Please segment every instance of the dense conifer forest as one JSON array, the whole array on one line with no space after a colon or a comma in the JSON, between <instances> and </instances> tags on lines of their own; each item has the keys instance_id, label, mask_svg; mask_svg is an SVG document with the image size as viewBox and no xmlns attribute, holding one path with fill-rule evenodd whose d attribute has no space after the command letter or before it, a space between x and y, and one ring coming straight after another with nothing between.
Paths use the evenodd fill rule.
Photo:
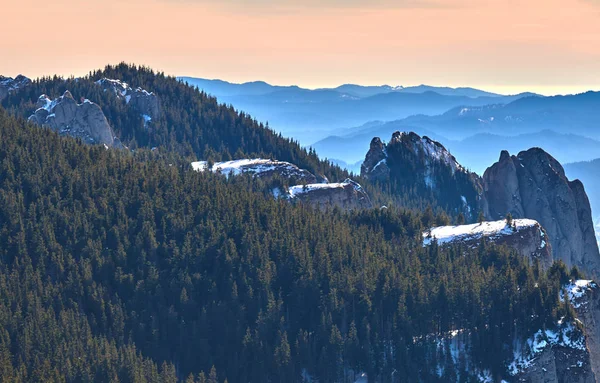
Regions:
<instances>
[{"instance_id":1,"label":"dense conifer forest","mask_svg":"<svg viewBox=\"0 0 600 383\"><path fill-rule=\"evenodd\" d=\"M455 382L467 365L454 366L434 341L456 329L470 340L473 367L490 370L496 376L505 370L513 337L526 337L572 312L558 300L558 291L569 275L561 263L546 272L506 249L482 243L478 248L422 246L423 229L451 219L443 212L395 207L346 213L336 209L321 211L275 199L266 192L271 186L246 176L228 178L190 170L189 156L228 158L236 152L262 154L293 162L334 179L344 173L229 108L219 107L215 100L159 74L119 67L92 74L91 78L118 77L173 97L163 97L164 121L151 135L141 134L135 118L122 111L118 103L85 81L67 80L70 91L101 100L117 132L141 149L134 152L86 145L11 116L13 112L23 116L39 93L58 94L66 85L57 79L41 80L25 93L12 96L5 103L12 113L0 109L0 382L291 382L309 376L322 382L339 382L360 372L384 382ZM194 125L175 112L169 113L171 103L185 103L185 110L204 119ZM153 152L142 147L163 144L165 152ZM435 372L438 365L447 365L441 378Z\"/></svg>"}]
</instances>

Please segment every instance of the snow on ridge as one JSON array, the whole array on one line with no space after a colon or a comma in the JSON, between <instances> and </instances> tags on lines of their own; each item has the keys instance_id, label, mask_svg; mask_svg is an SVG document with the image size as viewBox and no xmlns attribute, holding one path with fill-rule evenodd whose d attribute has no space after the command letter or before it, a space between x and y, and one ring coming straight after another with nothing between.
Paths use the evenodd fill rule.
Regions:
<instances>
[{"instance_id":1,"label":"snow on ridge","mask_svg":"<svg viewBox=\"0 0 600 383\"><path fill-rule=\"evenodd\" d=\"M38 109L36 109L36 112L43 109L52 114L54 109L64 98L68 91L66 91L63 95L53 100L48 96L46 94L42 94L38 99ZM76 104L79 106L83 104L90 104L94 105L95 103L90 100L86 98L82 102L81 104Z\"/></svg>"},{"instance_id":2,"label":"snow on ridge","mask_svg":"<svg viewBox=\"0 0 600 383\"><path fill-rule=\"evenodd\" d=\"M464 171L464 168L458 163L453 155L441 144L425 136L421 138L421 148L428 158L443 162L451 168L453 173L457 171Z\"/></svg>"},{"instance_id":3,"label":"snow on ridge","mask_svg":"<svg viewBox=\"0 0 600 383\"><path fill-rule=\"evenodd\" d=\"M31 83L30 79L22 75L18 75L14 80L12 77L7 77L0 75L0 85L6 87L7 91L12 92L19 90L19 89L28 85Z\"/></svg>"},{"instance_id":4,"label":"snow on ridge","mask_svg":"<svg viewBox=\"0 0 600 383\"><path fill-rule=\"evenodd\" d=\"M107 84L112 87L117 96L125 97L128 92L132 90L130 86L125 82L119 80L113 79L103 78L95 82L95 83L102 86L106 86ZM108 90L108 87L103 90Z\"/></svg>"},{"instance_id":5,"label":"snow on ridge","mask_svg":"<svg viewBox=\"0 0 600 383\"><path fill-rule=\"evenodd\" d=\"M474 240L480 239L483 237L489 237L496 238L501 236L512 235L515 229L517 231L539 225L537 221L529 219L513 219L513 226L508 226L505 220L486 222L475 224L455 226L446 226L434 227L423 233L423 246L428 246L435 240L440 244L445 244L457 241Z\"/></svg>"}]
</instances>

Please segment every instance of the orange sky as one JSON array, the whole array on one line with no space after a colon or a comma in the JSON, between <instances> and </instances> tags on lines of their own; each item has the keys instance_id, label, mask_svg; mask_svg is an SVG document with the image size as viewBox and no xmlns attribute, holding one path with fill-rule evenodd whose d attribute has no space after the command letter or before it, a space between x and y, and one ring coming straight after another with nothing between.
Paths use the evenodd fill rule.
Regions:
<instances>
[{"instance_id":1,"label":"orange sky","mask_svg":"<svg viewBox=\"0 0 600 383\"><path fill-rule=\"evenodd\" d=\"M278 84L296 84L307 87L335 86L344 83L411 85L423 83L454 86L472 86L510 93L528 89L545 93L566 93L588 89L600 90L600 0L235 0L2 0L3 21L0 25L0 74L12 76L21 73L33 77L52 74L81 75L106 64L124 61L147 65L170 74L223 79L239 82L259 79Z\"/></svg>"}]
</instances>

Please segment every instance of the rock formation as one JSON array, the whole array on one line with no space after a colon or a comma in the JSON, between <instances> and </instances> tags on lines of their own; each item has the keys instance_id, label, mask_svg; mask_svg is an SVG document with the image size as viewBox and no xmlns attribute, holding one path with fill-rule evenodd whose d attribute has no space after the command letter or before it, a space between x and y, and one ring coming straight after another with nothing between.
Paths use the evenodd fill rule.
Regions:
<instances>
[{"instance_id":1,"label":"rock formation","mask_svg":"<svg viewBox=\"0 0 600 383\"><path fill-rule=\"evenodd\" d=\"M307 170L298 168L297 166L288 162L265 159L243 159L223 162L218 162L213 165L210 170L215 173L219 173L229 176L243 174L251 174L258 178L270 179L276 176L286 179L296 183L305 183L309 184L318 182L317 177ZM193 169L199 171L204 171L208 169L208 164L205 160L191 163Z\"/></svg>"},{"instance_id":2,"label":"rock formation","mask_svg":"<svg viewBox=\"0 0 600 383\"><path fill-rule=\"evenodd\" d=\"M98 105L86 99L80 105L76 102L70 92L66 91L62 96L54 100L45 95L41 95L38 100L38 108L33 115L29 117L29 120L40 125L46 126L58 132L62 135L68 135L82 139L85 143L92 144L103 144L109 147L122 147L121 143L115 136L104 114Z\"/></svg>"},{"instance_id":3,"label":"rock formation","mask_svg":"<svg viewBox=\"0 0 600 383\"><path fill-rule=\"evenodd\" d=\"M330 207L339 207L345 210L349 210L371 208L372 204L369 197L360 184L350 179L346 179L343 183L338 183L300 185L290 187L288 192L291 199L300 201L305 203L309 203L322 209Z\"/></svg>"},{"instance_id":4,"label":"rock formation","mask_svg":"<svg viewBox=\"0 0 600 383\"><path fill-rule=\"evenodd\" d=\"M512 156L503 151L498 162L487 169L483 177L486 204L484 208L487 218L497 219L511 213L513 217L535 219L547 230L555 259L561 259L570 267L575 265L590 276L598 277L600 272L600 255L595 237L590 205L582 184L577 180L571 182L566 178L563 168L552 156L537 147Z\"/></svg>"},{"instance_id":5,"label":"rock formation","mask_svg":"<svg viewBox=\"0 0 600 383\"><path fill-rule=\"evenodd\" d=\"M103 78L95 82L99 85L106 91L112 92L139 113L144 119L146 126L153 120L157 119L159 117L160 109L160 103L158 98L153 92L149 92L139 87L135 89L131 88L127 83L118 80Z\"/></svg>"},{"instance_id":6,"label":"rock formation","mask_svg":"<svg viewBox=\"0 0 600 383\"><path fill-rule=\"evenodd\" d=\"M375 137L371 142L369 151L361 167L361 175L369 177L372 180L384 180L388 178L390 174L390 170L387 164L387 153L386 146L379 137Z\"/></svg>"},{"instance_id":7,"label":"rock formation","mask_svg":"<svg viewBox=\"0 0 600 383\"><path fill-rule=\"evenodd\" d=\"M600 254L596 240L590 205L583 186L579 180L570 181L566 178L563 168L552 156L537 147L512 156L506 151L501 152L499 161L487 169L483 177L465 170L442 145L426 137L421 137L414 133L395 132L387 146L378 138L374 138L361 170L361 175L373 181L390 181L394 187L415 190L422 195L432 195L435 203L458 212L462 211L468 222L475 222L478 211L483 211L487 219L493 221L504 218L509 212L515 218L526 218L538 221L548 234L554 257L563 261L570 267L574 265L592 277L600 277Z\"/></svg>"},{"instance_id":8,"label":"rock formation","mask_svg":"<svg viewBox=\"0 0 600 383\"><path fill-rule=\"evenodd\" d=\"M202 172L209 170L214 173L229 176L235 176L248 173L254 177L268 180L276 177L286 180L287 184L296 186L284 187L275 187L272 194L277 198L282 198L292 201L299 201L303 203L307 203L322 209L336 206L346 210L366 208L371 208L372 206L369 196L357 182L348 179L340 183L329 183L326 178L321 176L317 177L307 170L299 168L295 165L287 162L265 159L242 159L216 163L209 167L207 161L199 161L191 163L192 169Z\"/></svg>"},{"instance_id":9,"label":"rock formation","mask_svg":"<svg viewBox=\"0 0 600 383\"><path fill-rule=\"evenodd\" d=\"M531 365L522 372L515 376L516 382L537 383L596 383L595 375L591 368L590 355L587 351L560 347L545 349L535 360Z\"/></svg>"},{"instance_id":10,"label":"rock formation","mask_svg":"<svg viewBox=\"0 0 600 383\"><path fill-rule=\"evenodd\" d=\"M0 75L0 102L10 93L18 90L30 84L31 80L23 75L19 75L15 78L5 77Z\"/></svg>"},{"instance_id":11,"label":"rock formation","mask_svg":"<svg viewBox=\"0 0 600 383\"><path fill-rule=\"evenodd\" d=\"M426 247L435 241L441 246L460 243L466 246L477 247L483 237L489 242L506 246L515 250L521 255L529 259L531 263L538 262L543 269L548 269L553 263L552 249L548 241L548 235L542 226L537 221L526 219L514 219L510 226L504 220L467 225L434 227L423 233L423 243Z\"/></svg>"},{"instance_id":12,"label":"rock formation","mask_svg":"<svg viewBox=\"0 0 600 383\"><path fill-rule=\"evenodd\" d=\"M600 377L600 289L596 283L591 281L574 281L566 287L566 293L577 314L577 316L584 326L586 337L586 347L590 355L591 366L594 373L597 377Z\"/></svg>"},{"instance_id":13,"label":"rock formation","mask_svg":"<svg viewBox=\"0 0 600 383\"><path fill-rule=\"evenodd\" d=\"M469 222L475 221L480 207L483 203L481 179L476 174L464 169L448 151L439 143L427 137L421 137L413 132L407 133L395 132L387 146L382 142L380 138L376 137L372 140L369 151L361 168L361 175L372 181L389 181L397 188L415 189L420 195L432 194L438 204L463 213Z\"/></svg>"}]
</instances>

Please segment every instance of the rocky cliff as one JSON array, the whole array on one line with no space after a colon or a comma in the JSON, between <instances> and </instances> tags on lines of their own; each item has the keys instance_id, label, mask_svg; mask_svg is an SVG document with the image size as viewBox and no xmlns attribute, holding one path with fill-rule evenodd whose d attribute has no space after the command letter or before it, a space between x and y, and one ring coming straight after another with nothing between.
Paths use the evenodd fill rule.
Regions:
<instances>
[{"instance_id":1,"label":"rocky cliff","mask_svg":"<svg viewBox=\"0 0 600 383\"><path fill-rule=\"evenodd\" d=\"M548 269L553 263L552 250L548 242L548 236L543 227L537 221L526 219L515 219L509 226L505 220L467 225L434 227L423 233L423 245L428 246L435 241L441 246L460 243L466 246L477 246L484 237L490 242L500 245L504 245L513 249L523 256L528 258L532 264L537 261L544 269Z\"/></svg>"},{"instance_id":2,"label":"rocky cliff","mask_svg":"<svg viewBox=\"0 0 600 383\"><path fill-rule=\"evenodd\" d=\"M536 220L547 231L554 257L563 261L570 267L575 265L586 274L595 278L600 277L600 254L596 240L590 205L582 183L577 180L569 182L560 163L542 149L534 148L512 156L506 150L501 153L499 161L486 170L482 178L464 169L442 145L426 137L421 137L414 133L395 132L387 146L377 136L372 141L361 170L361 175L375 182L388 182L398 190L408 191L415 190L421 196L432 199L432 203L446 208L451 211L463 213L469 222L475 222L478 211L483 211L487 219L493 221L504 218L510 212L514 218L526 218Z\"/></svg>"},{"instance_id":3,"label":"rocky cliff","mask_svg":"<svg viewBox=\"0 0 600 383\"><path fill-rule=\"evenodd\" d=\"M115 136L104 114L98 105L86 99L80 104L76 102L70 92L66 91L62 96L54 100L45 95L41 95L38 100L37 109L34 114L29 117L29 120L40 125L46 126L58 132L63 135L69 135L80 139L89 144L103 144L109 147L122 147L121 143Z\"/></svg>"},{"instance_id":4,"label":"rocky cliff","mask_svg":"<svg viewBox=\"0 0 600 383\"><path fill-rule=\"evenodd\" d=\"M398 189L413 189L420 195L426 195L431 194L439 205L464 214L468 221L475 222L480 206L484 203L481 199L483 190L480 177L462 167L443 145L427 137L421 137L413 132L407 133L395 132L387 146L377 137L372 140L369 151L361 168L361 175L372 181L389 182Z\"/></svg>"},{"instance_id":5,"label":"rocky cliff","mask_svg":"<svg viewBox=\"0 0 600 383\"><path fill-rule=\"evenodd\" d=\"M304 183L309 184L318 182L317 177L307 170L298 168L297 166L288 162L260 158L258 159L244 159L214 163L210 169L214 173L224 174L228 176L244 174L250 174L258 178L270 179L276 176L289 180L295 183ZM205 161L198 161L191 164L193 169L199 171L204 171L208 169L208 163Z\"/></svg>"},{"instance_id":6,"label":"rocky cliff","mask_svg":"<svg viewBox=\"0 0 600 383\"><path fill-rule=\"evenodd\" d=\"M160 109L160 105L159 98L153 93L139 87L134 89L126 83L119 80L103 78L95 82L99 85L106 91L113 92L118 98L123 100L128 105L136 110L144 119L146 126L159 117Z\"/></svg>"},{"instance_id":7,"label":"rocky cliff","mask_svg":"<svg viewBox=\"0 0 600 383\"><path fill-rule=\"evenodd\" d=\"M561 165L552 156L537 147L520 153L516 156L510 156L507 151L502 152L499 161L486 170L483 177L486 205L484 209L487 217L497 219L509 213L514 217L535 219L547 230L555 258L564 261L569 267L575 265L590 276L598 277L600 272L600 255L595 237L590 205L581 182L568 180Z\"/></svg>"},{"instance_id":8,"label":"rocky cliff","mask_svg":"<svg viewBox=\"0 0 600 383\"><path fill-rule=\"evenodd\" d=\"M438 364L437 369L438 376L443 377L446 368L451 365L457 367L461 364L467 367L468 376L459 376L455 381L465 382L500 383L592 383L596 382L591 355L586 345L587 338L579 328L576 321L569 322L561 320L557 324L538 331L531 336L512 340L512 357L505 361L506 371L497 371L495 379L489 370L483 370L472 360L473 356L471 352L474 333L461 330L455 330L443 336L432 335L416 341L436 344L435 355L435 360ZM425 355L426 360L430 360L433 355Z\"/></svg>"},{"instance_id":9,"label":"rocky cliff","mask_svg":"<svg viewBox=\"0 0 600 383\"><path fill-rule=\"evenodd\" d=\"M591 281L574 281L566 287L565 295L567 295L577 314L578 318L582 323L584 327L586 335L586 346L590 356L591 366L595 376L600 377L600 289L596 283Z\"/></svg>"},{"instance_id":10,"label":"rocky cliff","mask_svg":"<svg viewBox=\"0 0 600 383\"><path fill-rule=\"evenodd\" d=\"M0 102L10 93L18 90L30 84L31 80L23 75L19 75L15 78L5 77L0 75Z\"/></svg>"},{"instance_id":11,"label":"rocky cliff","mask_svg":"<svg viewBox=\"0 0 600 383\"><path fill-rule=\"evenodd\" d=\"M331 183L300 185L290 187L288 192L291 199L311 204L320 208L325 209L329 207L339 207L345 210L350 210L371 208L372 204L368 195L358 183L350 179L346 179L343 183Z\"/></svg>"}]
</instances>

